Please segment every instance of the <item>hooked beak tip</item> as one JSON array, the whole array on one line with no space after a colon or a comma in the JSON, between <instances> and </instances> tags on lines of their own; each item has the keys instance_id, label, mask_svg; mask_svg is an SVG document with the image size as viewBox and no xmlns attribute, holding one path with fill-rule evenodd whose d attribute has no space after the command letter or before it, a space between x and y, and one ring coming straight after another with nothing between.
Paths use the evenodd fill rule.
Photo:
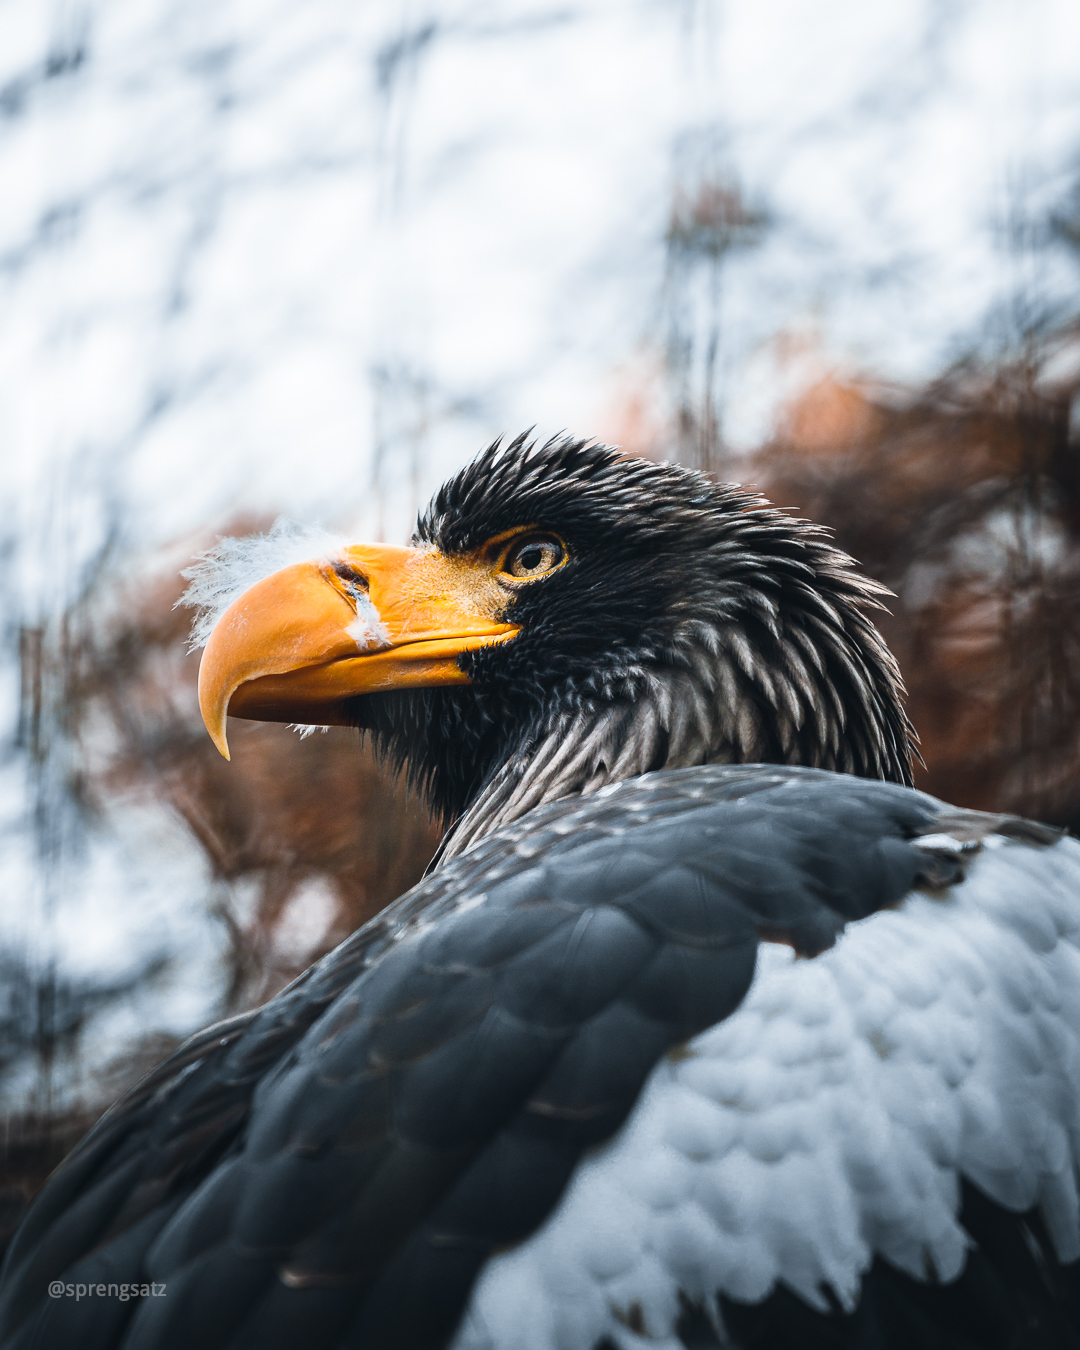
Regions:
<instances>
[{"instance_id":1,"label":"hooked beak tip","mask_svg":"<svg viewBox=\"0 0 1080 1350\"><path fill-rule=\"evenodd\" d=\"M227 737L227 717L229 702L234 689L215 688L215 682L210 675L215 662L207 662L207 652L204 652L199 675L199 703L204 725L214 745L226 761L231 759Z\"/></svg>"},{"instance_id":2,"label":"hooked beak tip","mask_svg":"<svg viewBox=\"0 0 1080 1350\"><path fill-rule=\"evenodd\" d=\"M207 731L214 745L226 761L231 761L231 756L227 740L226 715L223 709L218 717L204 719Z\"/></svg>"}]
</instances>

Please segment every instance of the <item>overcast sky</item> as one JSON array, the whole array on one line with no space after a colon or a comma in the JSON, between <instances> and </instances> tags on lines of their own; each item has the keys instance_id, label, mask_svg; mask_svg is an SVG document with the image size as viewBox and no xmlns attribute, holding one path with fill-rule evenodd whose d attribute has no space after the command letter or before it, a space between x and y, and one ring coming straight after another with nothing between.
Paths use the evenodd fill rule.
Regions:
<instances>
[{"instance_id":1,"label":"overcast sky","mask_svg":"<svg viewBox=\"0 0 1080 1350\"><path fill-rule=\"evenodd\" d=\"M777 390L769 340L787 329L811 334L830 358L893 378L923 378L987 331L986 316L1014 291L1070 299L1075 274L1053 251L1004 247L1009 226L1040 219L1074 182L1080 107L1080 9L1061 0L960 3L763 0L667 3L422 0L118 0L33 6L10 0L2 8L5 99L0 255L7 266L2 356L11 394L0 411L4 443L16 446L27 517L40 531L41 466L62 467L85 515L88 495L104 492L134 540L157 543L244 506L342 518L400 538L416 498L491 435L528 426L614 435L624 389L662 375L665 233L675 180L710 171L737 186L770 223L757 246L732 255L721 273L722 391L727 437L742 447L766 433ZM95 524L87 517L78 549L92 548Z\"/></svg>"}]
</instances>

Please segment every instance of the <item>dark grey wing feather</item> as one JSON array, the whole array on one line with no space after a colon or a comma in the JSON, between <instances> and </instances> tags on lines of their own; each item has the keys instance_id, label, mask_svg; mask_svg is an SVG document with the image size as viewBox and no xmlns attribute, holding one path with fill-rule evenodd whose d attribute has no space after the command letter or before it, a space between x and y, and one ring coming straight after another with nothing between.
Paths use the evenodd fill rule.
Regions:
<instances>
[{"instance_id":1,"label":"dark grey wing feather","mask_svg":"<svg viewBox=\"0 0 1080 1350\"><path fill-rule=\"evenodd\" d=\"M661 1055L731 1013L750 987L759 939L780 936L809 956L829 946L845 922L901 900L928 862L913 837L930 829L936 804L904 788L803 770L702 768L661 773L534 813L431 876L265 1007L196 1037L109 1114L47 1185L10 1252L0 1308L5 1345L63 1346L108 1347L436 1346L450 1338L480 1267L493 1251L527 1237L555 1206L583 1150L608 1139L624 1120ZM72 1302L44 1296L50 1280L164 1283L168 1296L99 1307L84 1321Z\"/></svg>"}]
</instances>

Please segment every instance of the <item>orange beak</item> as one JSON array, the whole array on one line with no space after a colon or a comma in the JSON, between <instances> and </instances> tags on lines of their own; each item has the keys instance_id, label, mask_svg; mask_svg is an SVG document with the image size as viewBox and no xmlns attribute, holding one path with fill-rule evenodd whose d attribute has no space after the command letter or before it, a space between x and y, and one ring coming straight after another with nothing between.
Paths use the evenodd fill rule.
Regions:
<instances>
[{"instance_id":1,"label":"orange beak","mask_svg":"<svg viewBox=\"0 0 1080 1350\"><path fill-rule=\"evenodd\" d=\"M229 759L225 719L229 715L255 720L350 725L345 702L356 695L383 690L470 683L457 661L464 651L513 638L519 628L498 619L506 599L489 571L473 558L450 558L434 550L361 545L344 549L336 559L315 560L290 566L258 582L236 600L219 619L204 650L199 677L199 701L205 725L218 750Z\"/></svg>"}]
</instances>

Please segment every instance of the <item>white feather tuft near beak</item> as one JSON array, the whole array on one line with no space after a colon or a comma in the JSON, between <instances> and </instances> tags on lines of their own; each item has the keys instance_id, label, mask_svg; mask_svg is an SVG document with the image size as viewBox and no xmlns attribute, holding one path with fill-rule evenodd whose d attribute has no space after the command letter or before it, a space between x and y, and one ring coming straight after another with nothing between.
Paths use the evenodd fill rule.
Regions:
<instances>
[{"instance_id":1,"label":"white feather tuft near beak","mask_svg":"<svg viewBox=\"0 0 1080 1350\"><path fill-rule=\"evenodd\" d=\"M193 650L204 647L219 618L237 598L259 581L288 566L318 557L337 558L347 542L342 538L318 527L303 527L282 517L276 520L267 534L237 538L221 537L216 545L202 553L180 574L191 583L176 605L196 608L189 648ZM373 634L379 620L372 607L365 626Z\"/></svg>"}]
</instances>

